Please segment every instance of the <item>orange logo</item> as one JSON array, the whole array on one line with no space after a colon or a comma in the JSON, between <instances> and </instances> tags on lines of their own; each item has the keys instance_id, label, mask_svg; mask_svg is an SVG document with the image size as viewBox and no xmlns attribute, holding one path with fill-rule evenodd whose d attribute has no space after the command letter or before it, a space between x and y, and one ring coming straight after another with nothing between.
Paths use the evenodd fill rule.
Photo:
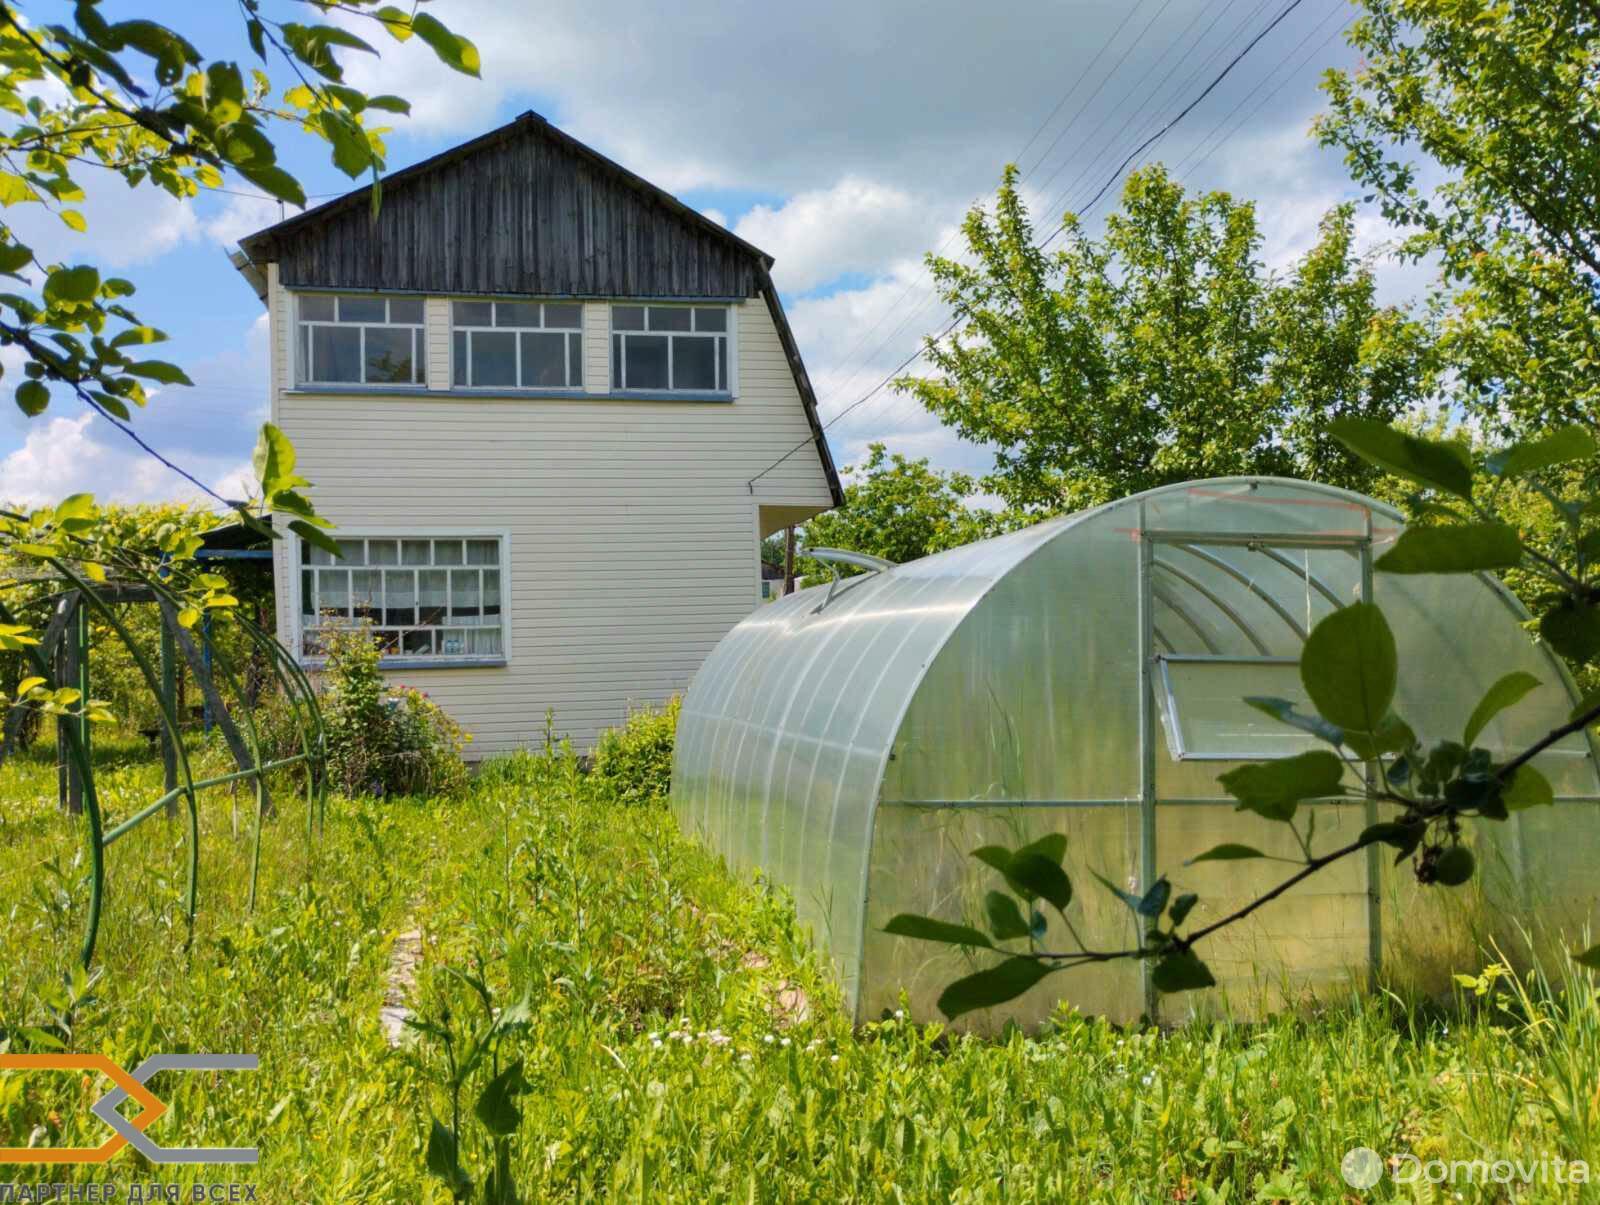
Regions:
<instances>
[{"instance_id":1,"label":"orange logo","mask_svg":"<svg viewBox=\"0 0 1600 1205\"><path fill-rule=\"evenodd\" d=\"M141 1133L168 1111L168 1106L120 1066L102 1054L0 1054L0 1069L54 1070L59 1071L97 1071L108 1077L129 1097L139 1102L142 1111L126 1122ZM107 1162L129 1143L127 1138L118 1132L98 1148L18 1148L0 1147L0 1163L50 1163L99 1164Z\"/></svg>"},{"instance_id":2,"label":"orange logo","mask_svg":"<svg viewBox=\"0 0 1600 1205\"><path fill-rule=\"evenodd\" d=\"M254 1054L153 1054L130 1073L102 1054L0 1054L0 1070L92 1071L102 1073L116 1085L90 1107L94 1115L115 1133L98 1148L0 1148L0 1163L49 1164L104 1164L129 1144L154 1163L256 1163L260 1153L255 1147L219 1147L195 1148L158 1146L144 1131L170 1110L145 1086L153 1076L163 1071L218 1071L257 1070L259 1061ZM117 1110L129 1098L142 1106L136 1116L128 1119Z\"/></svg>"}]
</instances>

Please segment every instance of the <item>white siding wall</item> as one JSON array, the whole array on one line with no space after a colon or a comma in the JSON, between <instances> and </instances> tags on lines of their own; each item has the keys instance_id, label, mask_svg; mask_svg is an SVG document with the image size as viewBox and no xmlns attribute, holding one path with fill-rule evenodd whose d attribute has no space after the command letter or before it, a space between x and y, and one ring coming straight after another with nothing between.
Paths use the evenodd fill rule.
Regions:
<instances>
[{"instance_id":1,"label":"white siding wall","mask_svg":"<svg viewBox=\"0 0 1600 1205\"><path fill-rule=\"evenodd\" d=\"M273 417L293 441L318 509L353 536L369 528L466 529L509 533L510 664L503 668L396 669L391 678L426 690L474 734L476 756L539 740L546 706L555 709L557 729L587 748L600 729L620 722L630 702L658 702L683 688L715 643L758 602L757 526L759 506L827 507L831 502L819 457L807 446L749 490L747 480L811 433L766 303L758 298L736 307L738 394L734 402L609 401L609 305L591 302L585 312L585 388L594 399L485 398L449 394L448 301L429 299L429 397L307 395L293 392L292 298L277 285L275 265L269 269L269 307L274 320ZM279 628L292 636L289 550L280 547L277 565Z\"/></svg>"}]
</instances>

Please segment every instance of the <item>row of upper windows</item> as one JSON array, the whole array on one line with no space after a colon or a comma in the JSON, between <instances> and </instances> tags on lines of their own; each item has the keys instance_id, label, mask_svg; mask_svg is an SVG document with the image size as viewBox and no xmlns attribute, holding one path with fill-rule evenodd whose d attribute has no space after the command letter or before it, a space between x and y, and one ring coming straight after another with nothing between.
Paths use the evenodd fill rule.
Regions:
<instances>
[{"instance_id":1,"label":"row of upper windows","mask_svg":"<svg viewBox=\"0 0 1600 1205\"><path fill-rule=\"evenodd\" d=\"M297 297L296 380L299 385L426 385L426 309L421 298L304 294ZM451 302L451 384L461 388L580 389L584 386L583 306L573 302L485 301ZM731 393L728 305L612 305L611 388L621 391Z\"/></svg>"}]
</instances>

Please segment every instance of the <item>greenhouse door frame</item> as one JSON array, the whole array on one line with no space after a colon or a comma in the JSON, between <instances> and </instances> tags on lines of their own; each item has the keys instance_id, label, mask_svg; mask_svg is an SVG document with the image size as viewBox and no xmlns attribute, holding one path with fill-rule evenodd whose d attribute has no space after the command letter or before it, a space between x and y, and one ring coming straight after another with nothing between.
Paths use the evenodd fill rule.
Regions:
<instances>
[{"instance_id":1,"label":"greenhouse door frame","mask_svg":"<svg viewBox=\"0 0 1600 1205\"><path fill-rule=\"evenodd\" d=\"M1360 602L1373 602L1372 512L1366 509L1362 534L1265 531L1207 531L1150 529L1145 502L1139 502L1139 583L1140 793L1141 815L1140 894L1146 893L1158 878L1156 830L1158 799L1156 785L1158 725L1156 692L1160 674L1155 647L1154 608L1155 555L1160 546L1186 544L1261 547L1279 550L1346 549L1360 560ZM1379 845L1366 848L1366 903L1368 938L1368 986L1375 985L1380 968L1382 944ZM1140 962L1145 1008L1152 1021L1160 1021L1159 996L1153 983L1151 962L1145 958ZM1370 797L1365 801L1366 825L1378 823L1377 802ZM1369 786L1375 770L1368 765L1367 772ZM1147 933L1157 925L1153 918L1147 922Z\"/></svg>"}]
</instances>

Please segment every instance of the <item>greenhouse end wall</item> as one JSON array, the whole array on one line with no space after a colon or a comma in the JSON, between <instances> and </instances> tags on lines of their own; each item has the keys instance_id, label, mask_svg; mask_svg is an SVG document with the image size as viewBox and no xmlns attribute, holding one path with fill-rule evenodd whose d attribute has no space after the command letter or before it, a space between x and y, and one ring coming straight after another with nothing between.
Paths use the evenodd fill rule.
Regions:
<instances>
[{"instance_id":1,"label":"greenhouse end wall","mask_svg":"<svg viewBox=\"0 0 1600 1205\"><path fill-rule=\"evenodd\" d=\"M1310 739L1241 704L1244 693L1304 698L1295 665L1305 634L1335 608L1369 597L1385 608L1402 653L1396 708L1426 741L1458 737L1467 714L1493 681L1515 668L1532 672L1544 685L1489 726L1479 742L1506 756L1564 721L1575 695L1563 668L1521 630L1516 602L1493 579L1375 575L1371 564L1400 534L1398 514L1358 495L1297 482L1243 478L1174 486L875 574L791 596L761 609L719 645L685 697L673 798L683 825L741 870L760 869L794 896L798 913L836 963L851 1013L866 1020L908 998L914 1016L933 1020L941 988L983 964L979 955L883 934L888 918L905 911L982 925L982 898L998 877L969 853L984 843L1020 844L1051 831L1068 835L1067 867L1078 889L1069 912L1085 943L1103 949L1138 944L1129 913L1089 872L1139 892L1160 872L1201 896L1192 925L1225 915L1281 879L1282 863L1184 864L1224 840L1288 857L1300 852L1286 829L1237 812L1216 778L1239 763L1311 748ZM1562 800L1549 815L1474 827L1485 871L1470 891L1419 890L1408 871L1374 855L1336 865L1206 944L1218 988L1156 1001L1140 964L1126 961L1054 975L1013 1004L966 1020L980 1028L1042 1021L1059 1002L1122 1021L1156 1010L1165 1020L1221 1011L1247 1016L1365 981L1380 958L1398 975L1432 987L1491 938L1505 906L1528 902L1545 921L1573 926L1593 917L1580 869L1600 852L1594 824L1581 827L1591 844L1574 843L1556 816L1600 805L1593 749L1574 735L1538 759ZM1317 846L1353 838L1373 817L1366 803L1317 805Z\"/></svg>"}]
</instances>

